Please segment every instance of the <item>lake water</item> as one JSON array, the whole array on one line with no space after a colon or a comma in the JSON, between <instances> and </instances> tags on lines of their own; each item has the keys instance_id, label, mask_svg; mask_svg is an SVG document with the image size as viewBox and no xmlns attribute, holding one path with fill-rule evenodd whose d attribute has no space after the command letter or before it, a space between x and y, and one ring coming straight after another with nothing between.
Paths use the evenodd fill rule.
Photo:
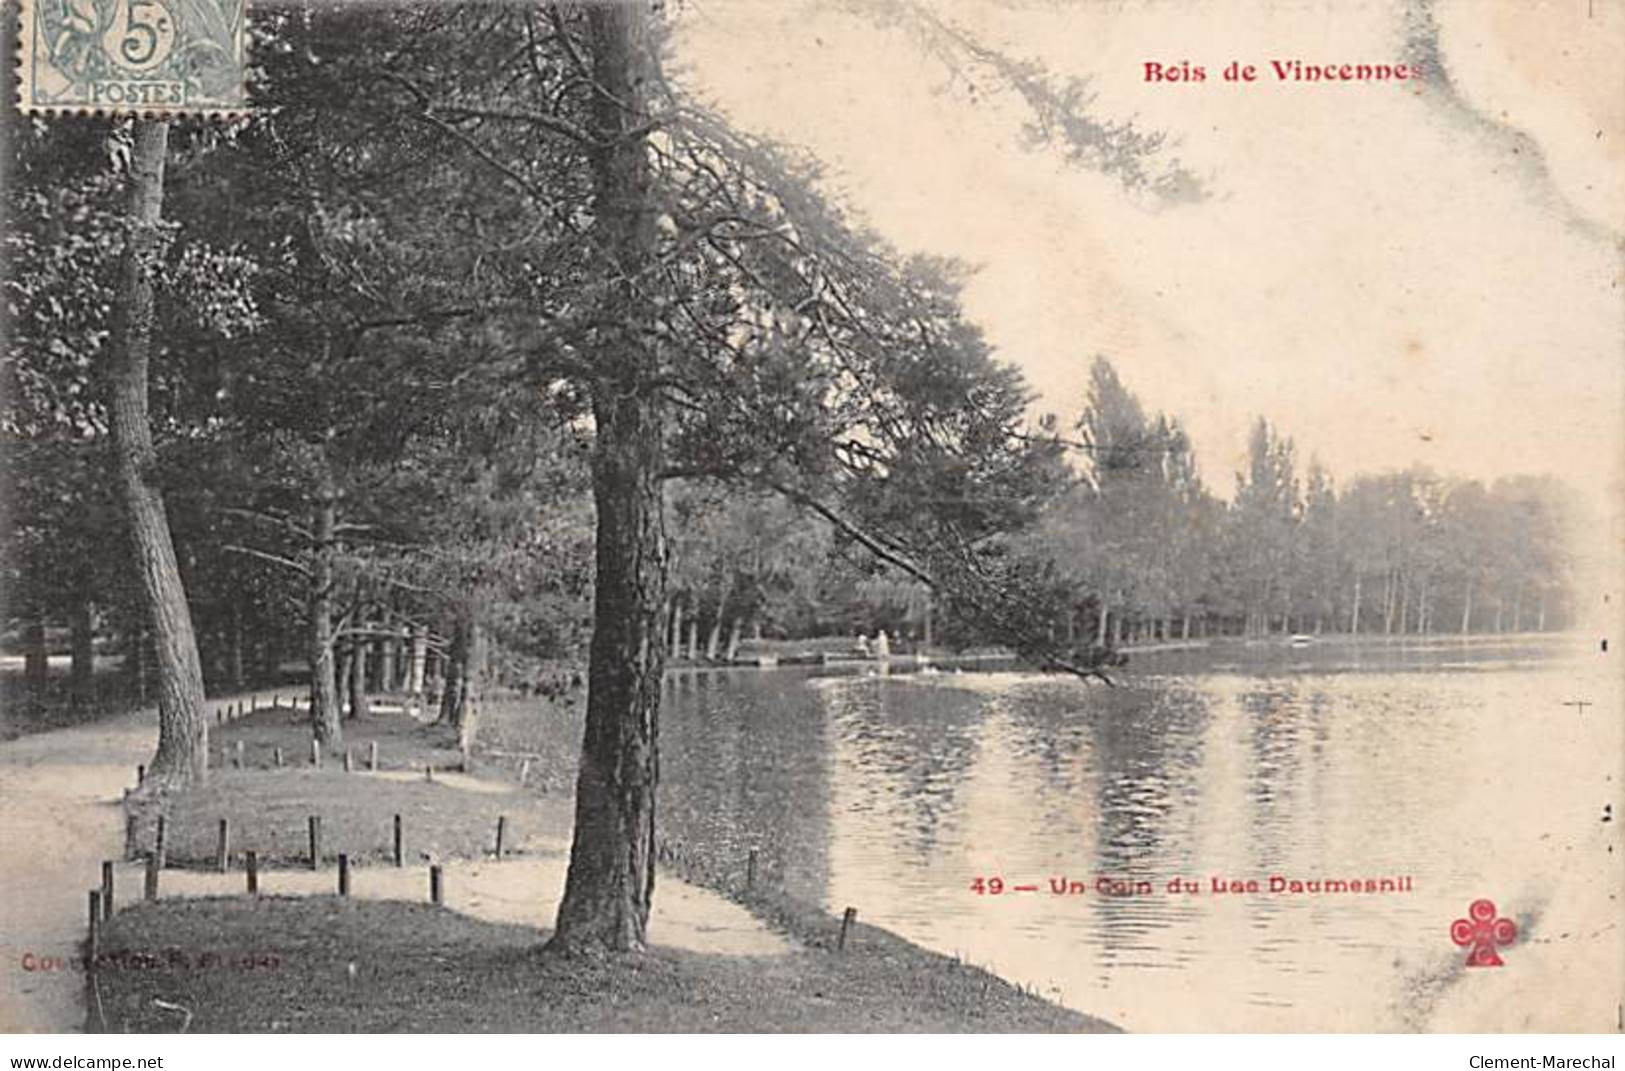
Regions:
<instances>
[{"instance_id":1,"label":"lake water","mask_svg":"<svg viewBox=\"0 0 1625 1071\"><path fill-rule=\"evenodd\" d=\"M1619 821L1603 822L1605 803L1618 810L1622 710L1613 658L1577 641L1240 647L1144 656L1113 688L1021 671L867 675L793 670L671 673L662 725L662 835L724 878L741 879L749 850L758 851L758 877L837 912L852 904L865 920L1028 985L1063 1003L1137 1030L1614 1030L1621 974ZM1499 968L1468 969L1449 927L1484 897L1519 929ZM1395 891L1270 893L1271 880L1389 882ZM1215 892L1215 882L1258 883L1259 892Z\"/></svg>"}]
</instances>

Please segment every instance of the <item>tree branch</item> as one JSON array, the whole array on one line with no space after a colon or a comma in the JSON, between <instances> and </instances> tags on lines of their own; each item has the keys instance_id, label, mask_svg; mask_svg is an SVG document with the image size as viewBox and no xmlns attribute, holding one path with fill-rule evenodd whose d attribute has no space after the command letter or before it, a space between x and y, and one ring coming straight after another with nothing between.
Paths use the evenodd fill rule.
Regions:
<instances>
[{"instance_id":1,"label":"tree branch","mask_svg":"<svg viewBox=\"0 0 1625 1071\"><path fill-rule=\"evenodd\" d=\"M311 575L309 567L302 563L275 554L236 544L226 544L221 548L226 551L253 557L291 569L307 577Z\"/></svg>"},{"instance_id":2,"label":"tree branch","mask_svg":"<svg viewBox=\"0 0 1625 1071\"><path fill-rule=\"evenodd\" d=\"M267 522L291 532L309 542L315 537L309 529L286 518L262 511L238 507L221 507L221 512L229 515L242 517L248 519Z\"/></svg>"}]
</instances>

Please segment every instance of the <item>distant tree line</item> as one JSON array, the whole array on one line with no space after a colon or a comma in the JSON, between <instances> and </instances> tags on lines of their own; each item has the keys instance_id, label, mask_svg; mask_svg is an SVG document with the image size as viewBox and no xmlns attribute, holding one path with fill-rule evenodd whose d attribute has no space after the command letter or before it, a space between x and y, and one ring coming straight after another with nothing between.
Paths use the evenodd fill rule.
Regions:
<instances>
[{"instance_id":1,"label":"distant tree line","mask_svg":"<svg viewBox=\"0 0 1625 1071\"><path fill-rule=\"evenodd\" d=\"M1246 469L1236 474L1234 494L1226 502L1208 490L1196 467L1187 436L1177 416L1148 414L1106 359L1093 361L1075 446L1084 459L1077 483L1053 502L1027 538L1031 552L1045 556L1088 597L1074 607L1064 627L1087 635L1113 645L1132 640L1283 633L1435 634L1558 630L1572 622L1573 602L1565 540L1574 507L1567 488L1550 476L1513 476L1491 482L1438 476L1425 468L1354 476L1341 486L1312 458L1300 473L1295 445L1260 417L1250 431Z\"/></svg>"},{"instance_id":2,"label":"distant tree line","mask_svg":"<svg viewBox=\"0 0 1625 1071\"><path fill-rule=\"evenodd\" d=\"M1055 488L1033 523L1006 537L1011 553L1044 564L1052 580L1049 628L1065 646L1088 647L1217 636L1348 633L1382 636L1553 631L1573 623L1574 606L1565 537L1575 507L1566 486L1551 476L1510 476L1492 482L1440 476L1422 467L1354 476L1340 485L1312 458L1300 473L1296 446L1260 417L1251 428L1247 460L1227 501L1206 486L1179 418L1146 410L1103 357L1091 363L1083 411L1068 441L1077 464L1054 472ZM668 642L673 658L731 661L744 640L887 633L909 645L954 645L977 642L929 586L888 567L817 519L780 500L688 487L674 508L674 560Z\"/></svg>"}]
</instances>

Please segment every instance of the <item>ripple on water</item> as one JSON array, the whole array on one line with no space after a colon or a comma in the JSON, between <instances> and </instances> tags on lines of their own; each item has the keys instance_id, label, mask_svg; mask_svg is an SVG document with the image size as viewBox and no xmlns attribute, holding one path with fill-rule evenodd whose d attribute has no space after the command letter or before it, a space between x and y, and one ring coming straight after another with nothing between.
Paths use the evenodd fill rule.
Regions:
<instances>
[{"instance_id":1,"label":"ripple on water","mask_svg":"<svg viewBox=\"0 0 1625 1071\"><path fill-rule=\"evenodd\" d=\"M1030 984L1056 985L1068 1003L1140 1029L1411 1029L1434 1013L1406 1005L1420 964L1432 963L1446 926L1472 898L1498 888L1527 889L1531 873L1556 881L1588 881L1545 816L1591 805L1585 778L1610 773L1619 749L1617 718L1580 721L1558 704L1576 687L1574 663L1559 648L1429 646L1388 650L1230 653L1224 666L1183 654L1110 690L1070 678L1018 672L832 677L786 672L735 676L708 692L679 695L663 719L663 798L668 830L735 852L757 845L774 880L837 911L850 903L867 919ZM1272 873L1309 877L1410 874L1413 894L1345 898L1212 894L1208 879L1265 879ZM1099 875L1154 883L1150 897L971 891L974 877L1046 885L1052 874L1092 882ZM1198 881L1200 894L1169 896L1163 889L1176 876ZM1169 1001L1171 979L1201 999Z\"/></svg>"}]
</instances>

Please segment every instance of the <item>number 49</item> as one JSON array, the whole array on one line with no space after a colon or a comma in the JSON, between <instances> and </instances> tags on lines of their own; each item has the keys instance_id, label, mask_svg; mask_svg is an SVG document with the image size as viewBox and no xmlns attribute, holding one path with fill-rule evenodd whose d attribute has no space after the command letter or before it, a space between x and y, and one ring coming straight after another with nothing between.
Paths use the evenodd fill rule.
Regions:
<instances>
[{"instance_id":1,"label":"number 49","mask_svg":"<svg viewBox=\"0 0 1625 1071\"><path fill-rule=\"evenodd\" d=\"M970 890L978 895L1000 895L1004 890L1004 883L1000 877L985 878L978 876L970 883Z\"/></svg>"}]
</instances>

